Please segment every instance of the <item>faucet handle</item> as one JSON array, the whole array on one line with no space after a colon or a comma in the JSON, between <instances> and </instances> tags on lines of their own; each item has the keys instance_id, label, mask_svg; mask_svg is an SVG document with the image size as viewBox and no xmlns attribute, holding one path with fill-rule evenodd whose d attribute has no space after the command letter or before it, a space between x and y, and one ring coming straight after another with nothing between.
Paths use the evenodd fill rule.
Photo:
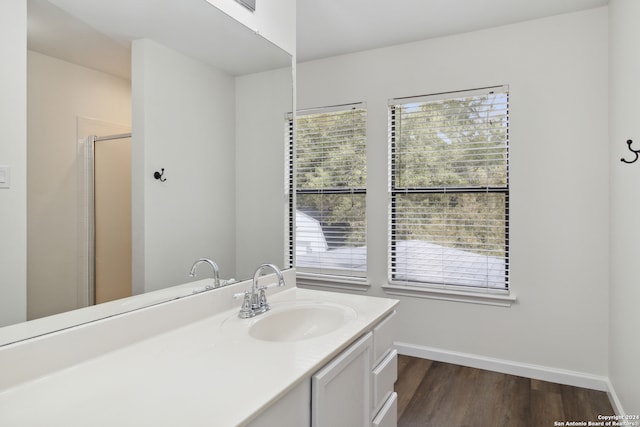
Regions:
<instances>
[{"instance_id":1,"label":"faucet handle","mask_svg":"<svg viewBox=\"0 0 640 427\"><path fill-rule=\"evenodd\" d=\"M244 297L242 307L240 310L239 315L240 318L248 318L253 317L255 316L255 312L252 308L251 295L251 293L247 291L244 292Z\"/></svg>"},{"instance_id":2,"label":"faucet handle","mask_svg":"<svg viewBox=\"0 0 640 427\"><path fill-rule=\"evenodd\" d=\"M267 301L266 294L265 290L266 292L267 286L263 286L258 289L259 293L258 298L258 305L262 312L270 310L270 307Z\"/></svg>"}]
</instances>

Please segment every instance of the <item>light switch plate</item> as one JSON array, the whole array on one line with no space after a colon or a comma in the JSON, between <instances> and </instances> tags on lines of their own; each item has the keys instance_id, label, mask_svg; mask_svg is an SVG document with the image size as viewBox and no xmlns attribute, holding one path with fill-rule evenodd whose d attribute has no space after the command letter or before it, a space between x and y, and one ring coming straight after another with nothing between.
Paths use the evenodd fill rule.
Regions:
<instances>
[{"instance_id":1,"label":"light switch plate","mask_svg":"<svg viewBox=\"0 0 640 427\"><path fill-rule=\"evenodd\" d=\"M0 188L10 188L10 167L5 165L0 165Z\"/></svg>"}]
</instances>

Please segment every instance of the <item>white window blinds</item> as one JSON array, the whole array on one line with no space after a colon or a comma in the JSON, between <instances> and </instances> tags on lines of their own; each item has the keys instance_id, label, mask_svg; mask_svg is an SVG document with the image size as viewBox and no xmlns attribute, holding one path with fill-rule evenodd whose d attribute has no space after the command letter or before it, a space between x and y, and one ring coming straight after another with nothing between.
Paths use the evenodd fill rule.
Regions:
<instances>
[{"instance_id":1,"label":"white window blinds","mask_svg":"<svg viewBox=\"0 0 640 427\"><path fill-rule=\"evenodd\" d=\"M509 116L507 86L411 98L395 99L390 102L390 258L390 281L408 285L479 289L508 290L509 177L508 132Z\"/></svg>"},{"instance_id":2,"label":"white window blinds","mask_svg":"<svg viewBox=\"0 0 640 427\"><path fill-rule=\"evenodd\" d=\"M365 215L366 181L366 109L360 104L298 112L296 120L296 132L295 149L291 151L295 158L292 174L295 174L295 209L290 210L290 215L295 215L295 265L298 271L319 274L364 277L366 268L366 219Z\"/></svg>"}]
</instances>

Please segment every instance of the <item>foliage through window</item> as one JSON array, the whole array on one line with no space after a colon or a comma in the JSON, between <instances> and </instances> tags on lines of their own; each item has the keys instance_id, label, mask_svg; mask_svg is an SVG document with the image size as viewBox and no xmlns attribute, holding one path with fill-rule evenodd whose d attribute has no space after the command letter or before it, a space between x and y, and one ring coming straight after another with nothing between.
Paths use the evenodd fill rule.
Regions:
<instances>
[{"instance_id":1,"label":"foliage through window","mask_svg":"<svg viewBox=\"0 0 640 427\"><path fill-rule=\"evenodd\" d=\"M442 288L508 290L509 228L509 161L508 151L509 129L508 87L504 86L477 90L391 100L389 109L390 121L390 255L390 278L392 282L407 285L435 285Z\"/></svg>"},{"instance_id":2,"label":"foliage through window","mask_svg":"<svg viewBox=\"0 0 640 427\"><path fill-rule=\"evenodd\" d=\"M295 159L291 166L295 171L295 201L290 209L290 215L295 216L295 256L295 267L301 272L347 276L365 276L366 266L366 221L365 208L366 186L366 110L359 104L298 112L296 120L296 142L290 153Z\"/></svg>"}]
</instances>

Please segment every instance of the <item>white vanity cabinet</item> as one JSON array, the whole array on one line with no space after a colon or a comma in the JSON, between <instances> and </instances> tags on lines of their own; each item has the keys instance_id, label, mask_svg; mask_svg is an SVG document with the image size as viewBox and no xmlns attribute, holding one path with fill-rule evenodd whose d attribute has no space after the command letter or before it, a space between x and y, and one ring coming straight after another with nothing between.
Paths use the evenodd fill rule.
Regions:
<instances>
[{"instance_id":1,"label":"white vanity cabinet","mask_svg":"<svg viewBox=\"0 0 640 427\"><path fill-rule=\"evenodd\" d=\"M395 427L397 422L397 396L393 389L397 376L397 351L392 349L393 341L393 325L395 317L395 310L386 318L330 362L311 378L311 427Z\"/></svg>"}]
</instances>

